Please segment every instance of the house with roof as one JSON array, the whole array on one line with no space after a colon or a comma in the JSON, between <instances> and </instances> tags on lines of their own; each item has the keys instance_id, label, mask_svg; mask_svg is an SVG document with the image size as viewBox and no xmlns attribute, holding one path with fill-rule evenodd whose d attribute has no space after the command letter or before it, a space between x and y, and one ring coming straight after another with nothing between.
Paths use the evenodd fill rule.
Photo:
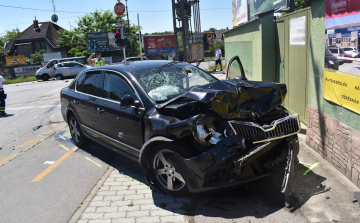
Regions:
<instances>
[{"instance_id":1,"label":"house with roof","mask_svg":"<svg viewBox=\"0 0 360 223\"><path fill-rule=\"evenodd\" d=\"M215 30L215 41L219 42L223 42L224 40L224 33L228 30L224 29L221 29L223 30Z\"/></svg>"},{"instance_id":2,"label":"house with roof","mask_svg":"<svg viewBox=\"0 0 360 223\"><path fill-rule=\"evenodd\" d=\"M26 29L16 37L10 41L6 44L5 49L9 51L9 55L23 55L26 57L28 57L36 51L44 50L47 52L61 52L62 58L67 57L67 48L62 48L57 45L57 41L60 37L58 31L65 29L51 22L39 22L36 20L34 20L33 24Z\"/></svg>"}]
</instances>

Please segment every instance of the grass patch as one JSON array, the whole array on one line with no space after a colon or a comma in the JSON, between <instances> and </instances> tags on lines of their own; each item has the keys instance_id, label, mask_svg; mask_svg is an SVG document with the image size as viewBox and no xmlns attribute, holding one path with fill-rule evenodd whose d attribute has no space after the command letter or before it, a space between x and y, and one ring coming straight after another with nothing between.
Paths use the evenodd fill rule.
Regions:
<instances>
[{"instance_id":1,"label":"grass patch","mask_svg":"<svg viewBox=\"0 0 360 223\"><path fill-rule=\"evenodd\" d=\"M34 76L23 76L13 79L11 79L5 78L6 82L6 84L11 84L18 83L27 82L36 81L36 77Z\"/></svg>"}]
</instances>

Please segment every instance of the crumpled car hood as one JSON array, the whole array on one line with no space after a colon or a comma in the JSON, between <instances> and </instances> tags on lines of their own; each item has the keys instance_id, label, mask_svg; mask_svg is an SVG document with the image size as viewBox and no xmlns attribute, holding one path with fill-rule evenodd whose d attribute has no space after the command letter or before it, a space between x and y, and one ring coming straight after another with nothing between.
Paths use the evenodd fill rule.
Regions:
<instances>
[{"instance_id":1,"label":"crumpled car hood","mask_svg":"<svg viewBox=\"0 0 360 223\"><path fill-rule=\"evenodd\" d=\"M187 98L206 103L212 106L214 112L216 112L221 118L229 120L233 119L260 118L267 113L283 103L287 92L286 84L277 83L254 81L231 79L233 80L221 80L195 88L192 90L182 95L183 98Z\"/></svg>"}]
</instances>

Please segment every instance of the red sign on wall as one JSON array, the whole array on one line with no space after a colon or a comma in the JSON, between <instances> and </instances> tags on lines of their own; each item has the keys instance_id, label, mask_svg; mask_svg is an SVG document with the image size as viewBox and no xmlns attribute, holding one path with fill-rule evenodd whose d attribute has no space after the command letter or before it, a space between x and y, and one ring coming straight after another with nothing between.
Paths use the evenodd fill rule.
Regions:
<instances>
[{"instance_id":1,"label":"red sign on wall","mask_svg":"<svg viewBox=\"0 0 360 223\"><path fill-rule=\"evenodd\" d=\"M123 4L121 2L117 3L114 7L114 12L118 15L120 16L124 14L125 10L125 8L124 4Z\"/></svg>"},{"instance_id":2,"label":"red sign on wall","mask_svg":"<svg viewBox=\"0 0 360 223\"><path fill-rule=\"evenodd\" d=\"M168 35L164 36L144 36L145 52L146 55L161 54L171 53L174 51L175 47L175 40L174 35Z\"/></svg>"},{"instance_id":3,"label":"red sign on wall","mask_svg":"<svg viewBox=\"0 0 360 223\"><path fill-rule=\"evenodd\" d=\"M347 16L352 15L359 14L360 8L360 1L358 0L327 0L326 5L326 19L334 18L339 17Z\"/></svg>"}]
</instances>

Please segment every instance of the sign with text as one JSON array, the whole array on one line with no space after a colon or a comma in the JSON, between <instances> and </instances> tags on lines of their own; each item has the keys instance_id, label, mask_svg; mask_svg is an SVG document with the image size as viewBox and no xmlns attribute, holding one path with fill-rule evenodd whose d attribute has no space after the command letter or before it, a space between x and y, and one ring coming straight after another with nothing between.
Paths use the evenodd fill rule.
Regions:
<instances>
[{"instance_id":1,"label":"sign with text","mask_svg":"<svg viewBox=\"0 0 360 223\"><path fill-rule=\"evenodd\" d=\"M114 12L118 15L120 16L124 14L125 10L125 8L124 4L123 4L121 2L117 3L114 7Z\"/></svg>"},{"instance_id":2,"label":"sign with text","mask_svg":"<svg viewBox=\"0 0 360 223\"><path fill-rule=\"evenodd\" d=\"M250 11L251 19L255 18L256 15L261 13L275 9L284 8L288 6L288 0L250 0Z\"/></svg>"},{"instance_id":3,"label":"sign with text","mask_svg":"<svg viewBox=\"0 0 360 223\"><path fill-rule=\"evenodd\" d=\"M358 77L355 75L349 75L343 74L339 72L334 72L328 69L325 69L324 76L324 82L323 97L327 100L346 108L359 114L360 114L360 76Z\"/></svg>"},{"instance_id":4,"label":"sign with text","mask_svg":"<svg viewBox=\"0 0 360 223\"><path fill-rule=\"evenodd\" d=\"M88 33L87 36L88 51L90 52L103 51L108 51L110 50L109 45L108 33L106 32L102 32L100 33Z\"/></svg>"},{"instance_id":5,"label":"sign with text","mask_svg":"<svg viewBox=\"0 0 360 223\"><path fill-rule=\"evenodd\" d=\"M294 18L290 19L290 45L305 45L306 39L306 16L301 16L303 17Z\"/></svg>"},{"instance_id":6,"label":"sign with text","mask_svg":"<svg viewBox=\"0 0 360 223\"><path fill-rule=\"evenodd\" d=\"M28 76L35 75L36 71L41 68L41 65L28 65L30 66L18 67L14 68L15 75L16 77L23 76Z\"/></svg>"},{"instance_id":7,"label":"sign with text","mask_svg":"<svg viewBox=\"0 0 360 223\"><path fill-rule=\"evenodd\" d=\"M173 53L175 49L175 40L174 35L164 35L160 36L144 36L145 54L148 55L167 54L173 54Z\"/></svg>"},{"instance_id":8,"label":"sign with text","mask_svg":"<svg viewBox=\"0 0 360 223\"><path fill-rule=\"evenodd\" d=\"M23 55L20 55L16 56L11 56L5 57L6 61L6 65L9 66L24 64L25 64L25 56Z\"/></svg>"}]
</instances>

